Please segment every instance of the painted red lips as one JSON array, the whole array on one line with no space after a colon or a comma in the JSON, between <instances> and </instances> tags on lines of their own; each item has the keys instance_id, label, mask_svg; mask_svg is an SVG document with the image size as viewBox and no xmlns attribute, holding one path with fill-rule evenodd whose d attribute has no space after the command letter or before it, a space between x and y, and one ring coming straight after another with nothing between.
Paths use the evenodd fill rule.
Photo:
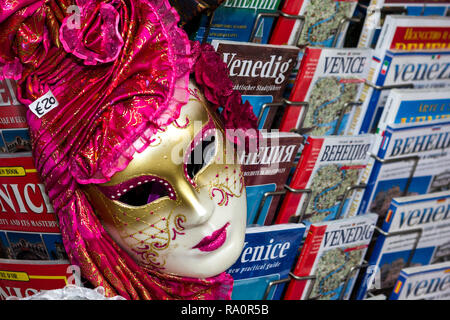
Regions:
<instances>
[{"instance_id":1,"label":"painted red lips","mask_svg":"<svg viewBox=\"0 0 450 320\"><path fill-rule=\"evenodd\" d=\"M229 225L231 223L226 223L223 227L215 231L209 236L204 237L197 245L192 248L194 249L198 249L198 250L207 252L216 250L217 249L222 246L226 239L227 234L226 229Z\"/></svg>"}]
</instances>

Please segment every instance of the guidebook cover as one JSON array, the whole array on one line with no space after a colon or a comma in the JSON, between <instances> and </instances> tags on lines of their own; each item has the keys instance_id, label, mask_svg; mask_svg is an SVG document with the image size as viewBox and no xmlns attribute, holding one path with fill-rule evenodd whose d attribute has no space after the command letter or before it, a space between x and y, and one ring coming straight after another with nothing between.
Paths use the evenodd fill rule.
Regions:
<instances>
[{"instance_id":1,"label":"guidebook cover","mask_svg":"<svg viewBox=\"0 0 450 320\"><path fill-rule=\"evenodd\" d=\"M284 91L288 83L290 74L297 62L299 48L294 46L278 46L266 44L244 43L233 41L214 40L212 44L217 52L222 56L223 61L227 64L230 78L234 85L234 89L241 92L243 101L248 101L253 107L253 111L258 118L261 114L263 105L267 103L278 102L282 100ZM277 110L271 108L262 115L262 118L259 128L270 129Z\"/></svg>"},{"instance_id":2,"label":"guidebook cover","mask_svg":"<svg viewBox=\"0 0 450 320\"><path fill-rule=\"evenodd\" d=\"M27 107L23 105L17 100L16 93L16 81L9 79L0 80L0 154L5 153L9 153L26 152L31 151L31 145L28 127L26 120L26 113Z\"/></svg>"},{"instance_id":3,"label":"guidebook cover","mask_svg":"<svg viewBox=\"0 0 450 320\"><path fill-rule=\"evenodd\" d=\"M402 270L393 291L388 300L448 300L450 297L450 261L434 265L406 268Z\"/></svg>"},{"instance_id":4,"label":"guidebook cover","mask_svg":"<svg viewBox=\"0 0 450 320\"><path fill-rule=\"evenodd\" d=\"M351 218L312 224L310 227L298 260L293 272L298 276L316 276L315 281L291 281L286 291L284 299L289 300L301 300L316 297L321 300L338 300L342 294L342 300L347 300L351 294L358 272L354 272L350 275L352 268L361 264L373 235L374 229L377 219L376 214L367 214ZM310 286L313 286L310 296L307 297ZM345 281L348 276L349 281L344 289Z\"/></svg>"},{"instance_id":5,"label":"guidebook cover","mask_svg":"<svg viewBox=\"0 0 450 320\"><path fill-rule=\"evenodd\" d=\"M270 282L287 278L295 262L305 229L303 224L292 224L288 224L246 228L246 233L244 247L238 260L226 272L232 276L234 280L232 295L232 300L262 300ZM269 300L280 300L285 286L283 283L272 287L267 298Z\"/></svg>"},{"instance_id":6,"label":"guidebook cover","mask_svg":"<svg viewBox=\"0 0 450 320\"><path fill-rule=\"evenodd\" d=\"M304 46L308 45L312 46L331 47L336 36L338 37L337 41L337 47L342 47L343 39L347 29L347 24L342 28L342 32L337 35L339 25L344 17L352 17L357 4L358 0L285 0L281 11L287 14L294 15L300 15L305 17L304 21L290 19L280 16L275 25L269 43L281 45L288 44L293 45ZM299 41L295 44L295 40L299 35Z\"/></svg>"},{"instance_id":7,"label":"guidebook cover","mask_svg":"<svg viewBox=\"0 0 450 320\"><path fill-rule=\"evenodd\" d=\"M388 124L398 123L421 122L445 118L450 118L450 89L392 89L388 96L376 130L377 133L382 134L386 128Z\"/></svg>"},{"instance_id":8,"label":"guidebook cover","mask_svg":"<svg viewBox=\"0 0 450 320\"><path fill-rule=\"evenodd\" d=\"M358 213L374 212L384 218L390 205L392 198L406 195L417 195L446 190L450 181L450 170L448 166L450 162L450 119L440 119L424 122L391 124L387 126L381 141L377 156L383 161L372 159L368 166L371 170L367 185ZM397 158L401 159L407 157L407 161L393 161ZM418 161L415 167L415 161L410 157L417 157ZM415 174L409 179L412 172ZM408 185L407 194L405 192Z\"/></svg>"},{"instance_id":9,"label":"guidebook cover","mask_svg":"<svg viewBox=\"0 0 450 320\"><path fill-rule=\"evenodd\" d=\"M308 189L312 191L303 221L306 225L321 221L333 220L337 218L337 214L342 201L344 201L340 218L355 215L360 200L362 196L362 190L356 190L346 199L341 199L347 188L359 184L369 160L368 152L374 142L374 135L361 135L359 136L308 136L300 158L289 186L295 189ZM306 201L308 195L287 192L276 218L276 223L287 223L292 215L298 216Z\"/></svg>"},{"instance_id":10,"label":"guidebook cover","mask_svg":"<svg viewBox=\"0 0 450 320\"><path fill-rule=\"evenodd\" d=\"M404 15L411 16L426 16L430 15L437 16L445 16L447 13L449 4L449 0L422 0L418 1L396 0L371 0L368 5L363 26L358 43L358 47L375 47L386 15L391 14L400 13L400 10Z\"/></svg>"},{"instance_id":11,"label":"guidebook cover","mask_svg":"<svg viewBox=\"0 0 450 320\"><path fill-rule=\"evenodd\" d=\"M218 40L229 40L243 42L249 42L253 28L259 13L271 13L276 12L279 7L281 0L248 0L244 1L240 0L225 0L214 12L214 16L212 20L208 37L206 41L210 42L215 39ZM261 43L267 43L271 32L274 21L273 17L262 18L256 27L255 37L254 42ZM195 40L202 41L206 31L208 22L208 17L203 15L200 22L200 25L195 36Z\"/></svg>"},{"instance_id":12,"label":"guidebook cover","mask_svg":"<svg viewBox=\"0 0 450 320\"><path fill-rule=\"evenodd\" d=\"M267 132L263 131L259 143L258 150L249 149L249 152L242 152L239 157L245 181L245 185L247 198L247 224L270 225L273 221L280 200L280 196L276 196L268 197L264 204L258 217L257 216L263 197L266 192L279 191L283 190L298 151L304 139L301 135L295 133L275 132Z\"/></svg>"},{"instance_id":13,"label":"guidebook cover","mask_svg":"<svg viewBox=\"0 0 450 320\"><path fill-rule=\"evenodd\" d=\"M410 262L409 267L424 266L450 260L450 254L447 249L450 244L450 191L444 191L420 195L394 198L392 201L382 225L381 229L389 234L415 229L421 229L422 234L412 233L393 235L379 234L372 253L368 261L371 266L371 270L379 270L380 288L386 288L393 287L402 269L406 267L406 262ZM357 299L363 299L366 295L368 288L366 279L372 275L366 272L362 285L358 291ZM419 239L415 250L413 252L414 244Z\"/></svg>"},{"instance_id":14,"label":"guidebook cover","mask_svg":"<svg viewBox=\"0 0 450 320\"><path fill-rule=\"evenodd\" d=\"M450 61L450 51L436 50L409 51L389 50L385 53L384 58L380 59L374 56L372 60L372 64L374 75L373 79L377 79L373 83L378 86L412 85L415 89L438 88L450 88L450 83L449 79L450 71L449 65ZM361 117L353 119L350 127L352 131L361 133L374 132L376 129L389 93L390 89L380 90L370 87L364 86L360 99L364 102L361 107Z\"/></svg>"},{"instance_id":15,"label":"guidebook cover","mask_svg":"<svg viewBox=\"0 0 450 320\"><path fill-rule=\"evenodd\" d=\"M309 134L314 135L329 135L333 133L338 123L339 115L343 109L344 115L337 134L345 134L354 106L345 104L357 100L358 93L366 79L369 68L369 64L372 53L372 49L363 49L351 48L343 49L307 47L303 56L297 77L289 99L293 101L304 101L309 103L308 108L292 106L287 107L282 119L280 129L282 131L288 131L299 127L303 118L302 128L314 128Z\"/></svg>"},{"instance_id":16,"label":"guidebook cover","mask_svg":"<svg viewBox=\"0 0 450 320\"><path fill-rule=\"evenodd\" d=\"M11 295L19 297L24 297L35 293L40 290L47 289L54 289L64 287L65 282L60 280L67 277L66 271L68 264L68 259L64 247L58 222L49 200L44 186L39 179L30 153L13 154L5 154L0 157L0 178L2 182L0 189L0 208L2 212L0 219L0 296L4 298ZM57 280L50 280L45 284L45 278Z\"/></svg>"}]
</instances>

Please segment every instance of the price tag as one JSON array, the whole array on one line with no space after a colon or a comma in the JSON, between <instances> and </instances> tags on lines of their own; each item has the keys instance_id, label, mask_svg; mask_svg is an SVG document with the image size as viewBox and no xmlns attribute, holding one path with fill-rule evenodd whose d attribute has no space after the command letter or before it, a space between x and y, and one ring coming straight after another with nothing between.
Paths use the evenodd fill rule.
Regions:
<instances>
[{"instance_id":1,"label":"price tag","mask_svg":"<svg viewBox=\"0 0 450 320\"><path fill-rule=\"evenodd\" d=\"M57 100L54 96L50 89L48 92L39 98L29 105L30 110L39 118L41 118L42 117L53 109L57 107L59 104Z\"/></svg>"}]
</instances>

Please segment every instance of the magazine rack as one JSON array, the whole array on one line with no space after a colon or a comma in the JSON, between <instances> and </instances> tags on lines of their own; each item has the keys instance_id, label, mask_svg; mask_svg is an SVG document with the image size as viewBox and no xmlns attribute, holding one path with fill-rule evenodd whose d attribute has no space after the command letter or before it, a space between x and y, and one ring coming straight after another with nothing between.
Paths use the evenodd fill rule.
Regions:
<instances>
[{"instance_id":1,"label":"magazine rack","mask_svg":"<svg viewBox=\"0 0 450 320\"><path fill-rule=\"evenodd\" d=\"M306 297L304 300L314 300L318 298L316 297L310 297L316 280L316 276L313 275L309 276L297 276L291 272L290 272L288 276L288 278L281 279L269 282L268 286L267 287L262 300L267 300L269 294L273 286L283 283L290 282L291 280L298 281L309 281L309 279L312 283L308 290Z\"/></svg>"},{"instance_id":2,"label":"magazine rack","mask_svg":"<svg viewBox=\"0 0 450 320\"><path fill-rule=\"evenodd\" d=\"M346 23L351 22L357 23L361 22L361 19L358 17L346 17L342 18L338 25L338 27L332 42L331 47L335 49L339 38L340 33L341 34L344 27Z\"/></svg>"},{"instance_id":3,"label":"magazine rack","mask_svg":"<svg viewBox=\"0 0 450 320\"><path fill-rule=\"evenodd\" d=\"M269 192L264 193L263 197L260 203L256 214L254 219L253 224L257 224L259 218L266 201L269 197L285 195L288 191L294 193L306 193L306 198L302 208L299 215L291 217L290 222L300 223L303 219L306 209L308 206L312 193L312 189L296 189L291 187L287 185L284 185L285 190Z\"/></svg>"},{"instance_id":4,"label":"magazine rack","mask_svg":"<svg viewBox=\"0 0 450 320\"><path fill-rule=\"evenodd\" d=\"M370 156L380 163L385 164L399 162L413 161L414 162L407 181L404 190L402 194L402 196L407 196L407 193L410 185L414 176L420 157L416 155L414 156L397 157L397 158L382 159L380 158L376 155L372 153L371 152Z\"/></svg>"},{"instance_id":5,"label":"magazine rack","mask_svg":"<svg viewBox=\"0 0 450 320\"><path fill-rule=\"evenodd\" d=\"M252 31L249 40L249 42L254 42L255 37L258 25L260 20L268 17L277 18L281 16L288 19L300 20L301 24L301 25L296 35L293 43L297 44L300 38L304 25L305 21L305 17L301 15L293 15L287 14L279 10L274 12L260 13L258 14L255 21L253 25Z\"/></svg>"}]
</instances>

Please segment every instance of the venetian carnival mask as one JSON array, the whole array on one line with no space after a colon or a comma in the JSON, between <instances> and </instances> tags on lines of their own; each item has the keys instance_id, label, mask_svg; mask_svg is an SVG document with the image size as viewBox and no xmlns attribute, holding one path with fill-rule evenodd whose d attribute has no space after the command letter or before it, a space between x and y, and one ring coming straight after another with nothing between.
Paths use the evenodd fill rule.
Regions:
<instances>
[{"instance_id":1,"label":"venetian carnival mask","mask_svg":"<svg viewBox=\"0 0 450 320\"><path fill-rule=\"evenodd\" d=\"M190 92L189 102L182 107L179 119L158 132L151 143L143 152L135 154L132 160L124 170L117 173L107 183L87 185L84 189L102 223L113 239L135 259L141 266L180 276L204 278L219 274L231 266L240 255L244 243L246 215L246 198L243 178L240 167L236 160L234 146L226 139L222 128L214 113L209 111L203 96L191 81L189 88Z\"/></svg>"}]
</instances>

